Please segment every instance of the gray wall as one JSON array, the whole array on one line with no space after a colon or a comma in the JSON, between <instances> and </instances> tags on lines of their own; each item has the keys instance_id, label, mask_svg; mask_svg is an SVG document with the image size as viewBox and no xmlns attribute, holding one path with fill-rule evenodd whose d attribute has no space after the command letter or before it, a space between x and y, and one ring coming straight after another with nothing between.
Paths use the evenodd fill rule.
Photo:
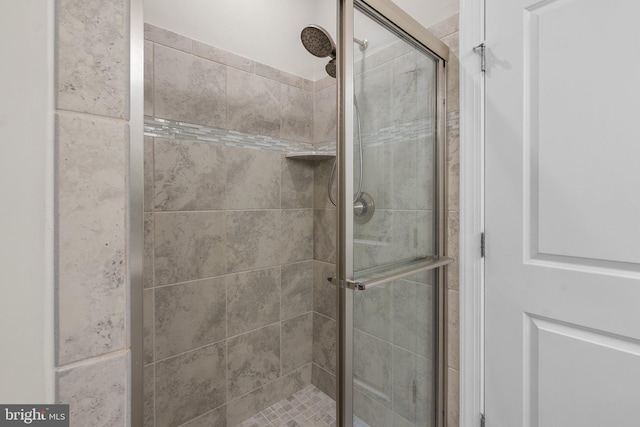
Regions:
<instances>
[{"instance_id":1,"label":"gray wall","mask_svg":"<svg viewBox=\"0 0 640 427\"><path fill-rule=\"evenodd\" d=\"M70 404L72 426L125 426L128 418L128 402L127 387L130 358L128 345L126 238L126 229L129 87L129 3L123 0L84 1L76 0L58 0L56 4L56 130L56 276L56 402Z\"/></svg>"}]
</instances>

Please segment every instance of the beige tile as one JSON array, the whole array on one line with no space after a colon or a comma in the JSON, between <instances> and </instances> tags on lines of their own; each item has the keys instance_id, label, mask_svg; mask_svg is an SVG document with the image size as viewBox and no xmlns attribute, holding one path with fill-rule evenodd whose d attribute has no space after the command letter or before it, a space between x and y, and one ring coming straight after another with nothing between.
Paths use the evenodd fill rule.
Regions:
<instances>
[{"instance_id":1,"label":"beige tile","mask_svg":"<svg viewBox=\"0 0 640 427\"><path fill-rule=\"evenodd\" d=\"M313 259L313 209L287 209L282 211L281 243L280 250L280 262L283 264L303 261Z\"/></svg>"},{"instance_id":2,"label":"beige tile","mask_svg":"<svg viewBox=\"0 0 640 427\"><path fill-rule=\"evenodd\" d=\"M281 138L286 140L313 143L313 101L314 97L312 93L295 87L281 84Z\"/></svg>"},{"instance_id":3,"label":"beige tile","mask_svg":"<svg viewBox=\"0 0 640 427\"><path fill-rule=\"evenodd\" d=\"M224 339L226 334L225 295L225 279L221 277L162 287L155 289L155 353L158 360L201 347Z\"/></svg>"},{"instance_id":4,"label":"beige tile","mask_svg":"<svg viewBox=\"0 0 640 427\"><path fill-rule=\"evenodd\" d=\"M427 28L436 38L441 39L459 30L459 14L457 13Z\"/></svg>"},{"instance_id":5,"label":"beige tile","mask_svg":"<svg viewBox=\"0 0 640 427\"><path fill-rule=\"evenodd\" d=\"M176 50L156 44L154 51L154 100L156 117L209 126L216 128L226 128L227 124L226 97L227 75L225 66Z\"/></svg>"},{"instance_id":6,"label":"beige tile","mask_svg":"<svg viewBox=\"0 0 640 427\"><path fill-rule=\"evenodd\" d=\"M61 365L122 349L126 343L125 317L126 313L126 240L126 187L124 177L126 173L127 131L125 123L64 113L57 116L57 214L58 227L57 252L58 341L57 362Z\"/></svg>"},{"instance_id":7,"label":"beige tile","mask_svg":"<svg viewBox=\"0 0 640 427\"><path fill-rule=\"evenodd\" d=\"M281 358L280 347L280 323L271 325L227 340L228 346L227 379L228 401L234 399L279 378L280 374L280 362Z\"/></svg>"},{"instance_id":8,"label":"beige tile","mask_svg":"<svg viewBox=\"0 0 640 427\"><path fill-rule=\"evenodd\" d=\"M447 414L446 427L459 427L459 406L460 402L459 395L459 371L449 368L448 372L447 395Z\"/></svg>"},{"instance_id":9,"label":"beige tile","mask_svg":"<svg viewBox=\"0 0 640 427\"><path fill-rule=\"evenodd\" d=\"M309 208L313 207L314 188L314 166L312 162L303 161L287 158L283 156L281 160L281 206L283 209L304 208Z\"/></svg>"},{"instance_id":10,"label":"beige tile","mask_svg":"<svg viewBox=\"0 0 640 427\"><path fill-rule=\"evenodd\" d=\"M256 67L255 71L256 75L262 76L282 83L284 84L302 89L304 85L304 79L300 77L261 63L256 63Z\"/></svg>"},{"instance_id":11,"label":"beige tile","mask_svg":"<svg viewBox=\"0 0 640 427\"><path fill-rule=\"evenodd\" d=\"M227 101L228 127L229 129L251 134L280 137L280 114L281 108L280 95L280 83L258 75L232 68L228 68Z\"/></svg>"},{"instance_id":12,"label":"beige tile","mask_svg":"<svg viewBox=\"0 0 640 427\"><path fill-rule=\"evenodd\" d=\"M182 51L190 54L192 50L192 40L189 38L174 32L146 23L144 24L144 38L147 40Z\"/></svg>"},{"instance_id":13,"label":"beige tile","mask_svg":"<svg viewBox=\"0 0 640 427\"><path fill-rule=\"evenodd\" d=\"M282 374L284 375L312 362L312 329L313 321L311 312L283 321L281 327L281 346Z\"/></svg>"},{"instance_id":14,"label":"beige tile","mask_svg":"<svg viewBox=\"0 0 640 427\"><path fill-rule=\"evenodd\" d=\"M279 265L280 254L278 252L280 245L281 214L279 210L258 210L254 211L230 211L226 212L227 236L227 251L226 256L228 272L237 272Z\"/></svg>"},{"instance_id":15,"label":"beige tile","mask_svg":"<svg viewBox=\"0 0 640 427\"><path fill-rule=\"evenodd\" d=\"M57 390L56 395L56 403L68 404L70 411L69 415L73 426L94 427L104 426L123 427L127 426L127 403L126 399L127 375L128 366L126 357L122 352L115 355L68 368L58 369L56 373Z\"/></svg>"},{"instance_id":16,"label":"beige tile","mask_svg":"<svg viewBox=\"0 0 640 427\"><path fill-rule=\"evenodd\" d=\"M458 210L460 204L459 200L460 196L459 185L460 163L459 154L460 137L459 130L459 113L453 112L446 113L448 117L447 130L447 178L448 182L447 205L447 210Z\"/></svg>"},{"instance_id":17,"label":"beige tile","mask_svg":"<svg viewBox=\"0 0 640 427\"><path fill-rule=\"evenodd\" d=\"M226 274L225 254L226 246L225 214L221 212L209 212L183 212L155 214L155 280L157 286L211 277Z\"/></svg>"},{"instance_id":18,"label":"beige tile","mask_svg":"<svg viewBox=\"0 0 640 427\"><path fill-rule=\"evenodd\" d=\"M454 258L453 262L447 266L447 288L454 290L459 290L459 264L458 260L459 256L459 212L455 211L447 211L447 218L448 253L450 257Z\"/></svg>"},{"instance_id":19,"label":"beige tile","mask_svg":"<svg viewBox=\"0 0 640 427\"><path fill-rule=\"evenodd\" d=\"M225 343L221 342L156 363L156 395L155 399L156 419L156 427L167 427L180 425L190 420L224 404L226 400L225 368L226 364Z\"/></svg>"},{"instance_id":20,"label":"beige tile","mask_svg":"<svg viewBox=\"0 0 640 427\"><path fill-rule=\"evenodd\" d=\"M126 118L128 111L129 64L128 57L129 47L128 2L124 0L59 0L56 4L56 25L57 105L60 109L118 118Z\"/></svg>"},{"instance_id":21,"label":"beige tile","mask_svg":"<svg viewBox=\"0 0 640 427\"><path fill-rule=\"evenodd\" d=\"M282 292L281 303L281 319L287 319L313 310L313 261L302 262L284 265L281 266L281 288Z\"/></svg>"},{"instance_id":22,"label":"beige tile","mask_svg":"<svg viewBox=\"0 0 640 427\"><path fill-rule=\"evenodd\" d=\"M223 147L213 143L155 138L155 207L156 211L199 210L208 210L221 209L225 204L225 156L226 152Z\"/></svg>"},{"instance_id":23,"label":"beige tile","mask_svg":"<svg viewBox=\"0 0 640 427\"><path fill-rule=\"evenodd\" d=\"M224 147L226 183L225 209L280 209L281 189L281 154L276 152L239 148Z\"/></svg>"},{"instance_id":24,"label":"beige tile","mask_svg":"<svg viewBox=\"0 0 640 427\"><path fill-rule=\"evenodd\" d=\"M153 88L154 60L153 61L154 53L154 43L145 40L144 45L144 116L154 116Z\"/></svg>"},{"instance_id":25,"label":"beige tile","mask_svg":"<svg viewBox=\"0 0 640 427\"><path fill-rule=\"evenodd\" d=\"M336 361L336 321L314 312L313 319L313 363L317 364L324 369L333 374L335 373Z\"/></svg>"},{"instance_id":26,"label":"beige tile","mask_svg":"<svg viewBox=\"0 0 640 427\"><path fill-rule=\"evenodd\" d=\"M225 277L227 293L227 336L234 336L271 324L280 320L281 284L280 267L229 275Z\"/></svg>"},{"instance_id":27,"label":"beige tile","mask_svg":"<svg viewBox=\"0 0 640 427\"><path fill-rule=\"evenodd\" d=\"M442 39L443 42L450 48L449 61L447 64L447 111L460 111L459 96L460 98L459 89L459 33L456 32Z\"/></svg>"},{"instance_id":28,"label":"beige tile","mask_svg":"<svg viewBox=\"0 0 640 427\"><path fill-rule=\"evenodd\" d=\"M232 53L206 44L193 40L193 54L209 60L233 67L251 73L255 72L255 62L252 60Z\"/></svg>"},{"instance_id":29,"label":"beige tile","mask_svg":"<svg viewBox=\"0 0 640 427\"><path fill-rule=\"evenodd\" d=\"M460 338L459 315L459 292L450 290L448 292L448 322L447 326L448 334L448 366L459 371L460 355L459 353L460 349Z\"/></svg>"}]
</instances>

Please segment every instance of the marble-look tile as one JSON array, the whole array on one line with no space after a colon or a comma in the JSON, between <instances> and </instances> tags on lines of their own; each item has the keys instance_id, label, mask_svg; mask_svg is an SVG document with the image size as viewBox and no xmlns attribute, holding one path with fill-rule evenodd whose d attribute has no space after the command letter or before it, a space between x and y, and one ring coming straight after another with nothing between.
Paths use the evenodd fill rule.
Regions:
<instances>
[{"instance_id":1,"label":"marble-look tile","mask_svg":"<svg viewBox=\"0 0 640 427\"><path fill-rule=\"evenodd\" d=\"M313 310L330 318L335 319L336 317L336 293L337 287L327 281L328 277L335 277L336 273L336 268L335 264L330 264L318 261L313 261Z\"/></svg>"},{"instance_id":2,"label":"marble-look tile","mask_svg":"<svg viewBox=\"0 0 640 427\"><path fill-rule=\"evenodd\" d=\"M280 267L270 268L270 269L250 271L250 272L229 275L225 277L227 293L227 336L229 337L241 334L271 324L280 320L280 297L281 293L280 286L281 282L280 273Z\"/></svg>"},{"instance_id":3,"label":"marble-look tile","mask_svg":"<svg viewBox=\"0 0 640 427\"><path fill-rule=\"evenodd\" d=\"M454 258L453 262L447 266L447 287L452 290L459 290L459 264L458 260L459 256L459 233L460 225L459 212L455 211L448 211L446 223L447 225L448 251L448 255Z\"/></svg>"},{"instance_id":4,"label":"marble-look tile","mask_svg":"<svg viewBox=\"0 0 640 427\"><path fill-rule=\"evenodd\" d=\"M129 64L128 60L129 40L128 2L124 0L59 0L56 4L56 47L57 107L60 109L125 119L128 111Z\"/></svg>"},{"instance_id":5,"label":"marble-look tile","mask_svg":"<svg viewBox=\"0 0 640 427\"><path fill-rule=\"evenodd\" d=\"M179 212L177 213L165 213L155 214L155 280L157 286L205 278L220 275L226 273L225 256L226 240L225 225L226 215L221 212Z\"/></svg>"},{"instance_id":6,"label":"marble-look tile","mask_svg":"<svg viewBox=\"0 0 640 427\"><path fill-rule=\"evenodd\" d=\"M226 151L222 147L212 143L169 139L155 138L155 207L156 211L199 210L208 210L221 209L225 203L225 159Z\"/></svg>"},{"instance_id":7,"label":"marble-look tile","mask_svg":"<svg viewBox=\"0 0 640 427\"><path fill-rule=\"evenodd\" d=\"M156 117L186 122L220 128L225 128L227 123L226 106L226 97L227 75L225 66L179 51L156 44L154 51L154 100Z\"/></svg>"},{"instance_id":8,"label":"marble-look tile","mask_svg":"<svg viewBox=\"0 0 640 427\"><path fill-rule=\"evenodd\" d=\"M320 161L315 163L314 174L314 183L313 206L316 209L335 209L335 206L330 201L328 193L328 183L331 178L331 172L333 168L334 159ZM337 200L338 195L337 188L337 183L338 179L335 171L333 179L331 190L334 200ZM367 188L371 188L369 186L370 179L375 175L364 175L367 182Z\"/></svg>"},{"instance_id":9,"label":"marble-look tile","mask_svg":"<svg viewBox=\"0 0 640 427\"><path fill-rule=\"evenodd\" d=\"M360 292L354 293L354 312L353 316L354 320L354 327L362 331L381 339L388 341L391 339L391 319L392 313L391 294L392 288L396 285L392 284L384 284L367 290L367 292ZM396 310L396 305L392 307Z\"/></svg>"},{"instance_id":10,"label":"marble-look tile","mask_svg":"<svg viewBox=\"0 0 640 427\"><path fill-rule=\"evenodd\" d=\"M281 210L282 219L281 236L280 261L282 264L296 262L313 259L313 221L314 209L294 209L290 210Z\"/></svg>"},{"instance_id":11,"label":"marble-look tile","mask_svg":"<svg viewBox=\"0 0 640 427\"><path fill-rule=\"evenodd\" d=\"M303 79L303 84L302 88L305 90L313 93L314 91L314 81L306 79Z\"/></svg>"},{"instance_id":12,"label":"marble-look tile","mask_svg":"<svg viewBox=\"0 0 640 427\"><path fill-rule=\"evenodd\" d=\"M144 366L143 373L143 387L144 391L143 410L143 427L155 427L155 412L154 408L155 380L155 365Z\"/></svg>"},{"instance_id":13,"label":"marble-look tile","mask_svg":"<svg viewBox=\"0 0 640 427\"><path fill-rule=\"evenodd\" d=\"M433 374L433 361L394 346L393 351L393 411L418 426L430 425L433 410L432 405L434 401L433 396L434 379Z\"/></svg>"},{"instance_id":14,"label":"marble-look tile","mask_svg":"<svg viewBox=\"0 0 640 427\"><path fill-rule=\"evenodd\" d=\"M231 148L225 147L226 200L225 209L280 209L281 187L281 154L276 152L241 148Z\"/></svg>"},{"instance_id":15,"label":"marble-look tile","mask_svg":"<svg viewBox=\"0 0 640 427\"><path fill-rule=\"evenodd\" d=\"M312 340L313 324L312 313L310 312L299 316L283 321L281 327L281 344L282 374L288 373L307 364L312 362Z\"/></svg>"},{"instance_id":16,"label":"marble-look tile","mask_svg":"<svg viewBox=\"0 0 640 427\"><path fill-rule=\"evenodd\" d=\"M312 364L309 363L280 378L281 383L282 397L285 399L298 391L311 384L312 370Z\"/></svg>"},{"instance_id":17,"label":"marble-look tile","mask_svg":"<svg viewBox=\"0 0 640 427\"><path fill-rule=\"evenodd\" d=\"M227 74L227 101L228 129L242 132L275 137L280 137L280 83L255 74L251 74L244 71L228 67Z\"/></svg>"},{"instance_id":18,"label":"marble-look tile","mask_svg":"<svg viewBox=\"0 0 640 427\"><path fill-rule=\"evenodd\" d=\"M392 351L391 344L355 329L353 334L354 344L354 360L359 361L354 366L354 375L355 387L368 396L388 407L391 407L392 391ZM366 385L366 388L359 385L359 384Z\"/></svg>"},{"instance_id":19,"label":"marble-look tile","mask_svg":"<svg viewBox=\"0 0 640 427\"><path fill-rule=\"evenodd\" d=\"M144 43L144 116L154 116L153 99L153 68L154 46L152 42L145 40Z\"/></svg>"},{"instance_id":20,"label":"marble-look tile","mask_svg":"<svg viewBox=\"0 0 640 427\"><path fill-rule=\"evenodd\" d=\"M227 406L225 405L204 414L186 423L181 425L180 427L227 427Z\"/></svg>"},{"instance_id":21,"label":"marble-look tile","mask_svg":"<svg viewBox=\"0 0 640 427\"><path fill-rule=\"evenodd\" d=\"M143 363L145 366L154 362L154 351L155 347L154 342L154 318L155 314L154 299L154 289L147 289L143 291Z\"/></svg>"},{"instance_id":22,"label":"marble-look tile","mask_svg":"<svg viewBox=\"0 0 640 427\"><path fill-rule=\"evenodd\" d=\"M257 388L277 379L280 375L280 363L281 359L280 346L280 323L271 325L227 340L228 348L227 375L227 386L228 400L234 399Z\"/></svg>"},{"instance_id":23,"label":"marble-look tile","mask_svg":"<svg viewBox=\"0 0 640 427\"><path fill-rule=\"evenodd\" d=\"M457 13L445 19L427 28L432 34L436 37L440 39L449 35L459 30L459 14Z\"/></svg>"},{"instance_id":24,"label":"marble-look tile","mask_svg":"<svg viewBox=\"0 0 640 427\"><path fill-rule=\"evenodd\" d=\"M57 292L58 302L57 363L61 365L122 349L126 343L126 285L125 281L126 187L124 178L126 174L127 128L125 123L64 113L57 116L57 238Z\"/></svg>"},{"instance_id":25,"label":"marble-look tile","mask_svg":"<svg viewBox=\"0 0 640 427\"><path fill-rule=\"evenodd\" d=\"M260 63L256 63L255 71L256 75L280 82L286 85L291 86L302 89L304 84L304 78L294 75L273 67Z\"/></svg>"},{"instance_id":26,"label":"marble-look tile","mask_svg":"<svg viewBox=\"0 0 640 427\"><path fill-rule=\"evenodd\" d=\"M417 84L418 77L417 62L417 54L415 50L393 59L393 73L391 99L392 105L391 111L393 124L407 123L416 120L417 116L417 110L418 98L422 98L423 94L418 97Z\"/></svg>"},{"instance_id":27,"label":"marble-look tile","mask_svg":"<svg viewBox=\"0 0 640 427\"><path fill-rule=\"evenodd\" d=\"M360 113L362 133L366 133L388 127L392 124L392 96L391 83L393 80L393 64L389 62L367 70L360 76L356 76L356 95Z\"/></svg>"},{"instance_id":28,"label":"marble-look tile","mask_svg":"<svg viewBox=\"0 0 640 427\"><path fill-rule=\"evenodd\" d=\"M449 112L447 122L447 187L447 210L458 210L460 205L459 201L460 195L459 187L460 179L460 160L459 156L460 142L459 119L459 113Z\"/></svg>"},{"instance_id":29,"label":"marble-look tile","mask_svg":"<svg viewBox=\"0 0 640 427\"><path fill-rule=\"evenodd\" d=\"M247 394L229 402L227 405L227 425L231 427L236 426L240 423L272 405L281 399L281 384L280 379L269 383Z\"/></svg>"},{"instance_id":30,"label":"marble-look tile","mask_svg":"<svg viewBox=\"0 0 640 427\"><path fill-rule=\"evenodd\" d=\"M314 363L312 366L311 383L314 385L324 393L330 397L335 400L336 396L336 380L335 376L325 370Z\"/></svg>"},{"instance_id":31,"label":"marble-look tile","mask_svg":"<svg viewBox=\"0 0 640 427\"><path fill-rule=\"evenodd\" d=\"M447 394L447 427L459 427L459 406L460 402L459 393L459 371L450 368L448 369Z\"/></svg>"},{"instance_id":32,"label":"marble-look tile","mask_svg":"<svg viewBox=\"0 0 640 427\"><path fill-rule=\"evenodd\" d=\"M146 289L154 286L153 270L154 256L154 213L144 213L144 233L143 242L144 246L143 267L143 287Z\"/></svg>"},{"instance_id":33,"label":"marble-look tile","mask_svg":"<svg viewBox=\"0 0 640 427\"><path fill-rule=\"evenodd\" d=\"M281 138L287 140L313 143L313 93L284 84L281 87Z\"/></svg>"},{"instance_id":34,"label":"marble-look tile","mask_svg":"<svg viewBox=\"0 0 640 427\"><path fill-rule=\"evenodd\" d=\"M435 322L434 288L430 285L402 279L393 282L391 287L392 291L392 302L393 308L391 321L392 335L394 344L408 350L429 358L435 358L433 341L435 334L434 328Z\"/></svg>"},{"instance_id":35,"label":"marble-look tile","mask_svg":"<svg viewBox=\"0 0 640 427\"><path fill-rule=\"evenodd\" d=\"M330 86L315 93L314 102L314 114L313 121L314 133L313 142L315 143L336 140L336 92L335 87Z\"/></svg>"},{"instance_id":36,"label":"marble-look tile","mask_svg":"<svg viewBox=\"0 0 640 427\"><path fill-rule=\"evenodd\" d=\"M363 61L357 61L354 65L354 70L357 75L380 66L383 65L389 65L396 58L416 49L410 44L401 39L396 38L377 50L375 54L367 54Z\"/></svg>"},{"instance_id":37,"label":"marble-look tile","mask_svg":"<svg viewBox=\"0 0 640 427\"><path fill-rule=\"evenodd\" d=\"M193 54L209 60L233 67L251 73L255 72L255 62L252 60L232 53L206 44L193 40Z\"/></svg>"},{"instance_id":38,"label":"marble-look tile","mask_svg":"<svg viewBox=\"0 0 640 427\"><path fill-rule=\"evenodd\" d=\"M459 33L457 32L442 39L442 41L450 48L449 56L449 60L447 63L447 111L460 111L459 74Z\"/></svg>"},{"instance_id":39,"label":"marble-look tile","mask_svg":"<svg viewBox=\"0 0 640 427\"><path fill-rule=\"evenodd\" d=\"M435 150L436 142L434 136L429 136L418 139L416 146L416 158L418 159L416 195L416 208L424 210L435 210L435 198L436 190L435 186L436 180L436 164L434 160L435 156Z\"/></svg>"},{"instance_id":40,"label":"marble-look tile","mask_svg":"<svg viewBox=\"0 0 640 427\"><path fill-rule=\"evenodd\" d=\"M393 424L393 414L390 408L384 406L360 391L356 389L353 393L353 400L354 398L353 409L354 415L363 421L370 427L385 427L390 426L397 427Z\"/></svg>"},{"instance_id":41,"label":"marble-look tile","mask_svg":"<svg viewBox=\"0 0 640 427\"><path fill-rule=\"evenodd\" d=\"M225 338L226 330L225 301L225 281L222 277L156 288L155 301L155 353L158 360L201 347L221 340Z\"/></svg>"},{"instance_id":42,"label":"marble-look tile","mask_svg":"<svg viewBox=\"0 0 640 427\"><path fill-rule=\"evenodd\" d=\"M226 359L225 352L225 343L221 342L156 363L156 396L155 400L156 420L156 427L177 426L222 405L226 402L225 389L226 391L225 376Z\"/></svg>"},{"instance_id":43,"label":"marble-look tile","mask_svg":"<svg viewBox=\"0 0 640 427\"><path fill-rule=\"evenodd\" d=\"M287 319L313 310L313 261L304 262L284 265L281 266L281 319Z\"/></svg>"},{"instance_id":44,"label":"marble-look tile","mask_svg":"<svg viewBox=\"0 0 640 427\"><path fill-rule=\"evenodd\" d=\"M192 53L192 40L189 38L179 34L153 25L145 22L144 27L144 38L149 41L173 48L188 53Z\"/></svg>"},{"instance_id":45,"label":"marble-look tile","mask_svg":"<svg viewBox=\"0 0 640 427\"><path fill-rule=\"evenodd\" d=\"M392 145L390 144L372 144L363 147L363 189L371 195L375 203L376 209L391 209L395 208L392 201L394 185L393 176L394 167ZM412 164L415 168L415 159ZM398 187L402 184L398 182Z\"/></svg>"},{"instance_id":46,"label":"marble-look tile","mask_svg":"<svg viewBox=\"0 0 640 427\"><path fill-rule=\"evenodd\" d=\"M230 211L226 213L227 235L227 251L226 256L228 272L236 272L278 265L280 256L278 252L280 245L281 211L277 210L270 210L266 211Z\"/></svg>"},{"instance_id":47,"label":"marble-look tile","mask_svg":"<svg viewBox=\"0 0 640 427\"><path fill-rule=\"evenodd\" d=\"M282 209L304 208L312 208L314 195L314 164L311 162L290 159L283 156L281 160L281 205Z\"/></svg>"},{"instance_id":48,"label":"marble-look tile","mask_svg":"<svg viewBox=\"0 0 640 427\"><path fill-rule=\"evenodd\" d=\"M426 257L435 255L436 251L436 245L435 236L437 233L434 213L430 210L421 210L416 211L417 231L417 246L416 257Z\"/></svg>"},{"instance_id":49,"label":"marble-look tile","mask_svg":"<svg viewBox=\"0 0 640 427\"><path fill-rule=\"evenodd\" d=\"M146 136L144 138L144 211L149 212L153 211L154 205L154 138Z\"/></svg>"},{"instance_id":50,"label":"marble-look tile","mask_svg":"<svg viewBox=\"0 0 640 427\"><path fill-rule=\"evenodd\" d=\"M336 247L336 211L332 209L314 209L313 230L313 252L315 260L331 263L335 263Z\"/></svg>"},{"instance_id":51,"label":"marble-look tile","mask_svg":"<svg viewBox=\"0 0 640 427\"><path fill-rule=\"evenodd\" d=\"M428 118L435 119L437 103L436 96L436 91L437 87L436 83L437 63L431 58L426 55L418 54L416 60L417 81L416 86L417 93L422 95L417 98L417 119L423 119Z\"/></svg>"},{"instance_id":52,"label":"marble-look tile","mask_svg":"<svg viewBox=\"0 0 640 427\"><path fill-rule=\"evenodd\" d=\"M460 338L459 315L459 292L450 290L447 292L448 298L448 309L447 313L448 323L447 327L448 337L448 366L459 371L460 353L459 355L460 347Z\"/></svg>"},{"instance_id":53,"label":"marble-look tile","mask_svg":"<svg viewBox=\"0 0 640 427\"><path fill-rule=\"evenodd\" d=\"M97 427L102 426L125 427L127 404L126 400L127 374L128 365L126 356L122 351L112 356L69 368L58 369L56 373L57 390L56 395L56 403L69 404L71 427Z\"/></svg>"},{"instance_id":54,"label":"marble-look tile","mask_svg":"<svg viewBox=\"0 0 640 427\"><path fill-rule=\"evenodd\" d=\"M331 373L335 373L336 361L336 321L314 312L313 319L313 362Z\"/></svg>"}]
</instances>

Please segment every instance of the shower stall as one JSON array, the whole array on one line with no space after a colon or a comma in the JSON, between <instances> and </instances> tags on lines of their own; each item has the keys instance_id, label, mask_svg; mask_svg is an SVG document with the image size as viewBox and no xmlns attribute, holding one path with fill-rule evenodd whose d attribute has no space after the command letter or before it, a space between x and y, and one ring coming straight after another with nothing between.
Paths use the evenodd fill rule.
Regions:
<instances>
[{"instance_id":1,"label":"shower stall","mask_svg":"<svg viewBox=\"0 0 640 427\"><path fill-rule=\"evenodd\" d=\"M206 19L161 12L170 2L155 0L145 2L145 81L144 314L143 349L144 401L132 407L142 409L145 426L234 426L239 425L380 426L442 426L444 420L445 348L445 273L449 260L444 230L446 185L444 166L447 47L396 6L386 0L342 1L337 9L291 12L308 20L269 26L288 37L285 56L275 52L278 42L252 40L262 53L225 34L205 38ZM232 1L206 7L234 8ZM251 19L236 9L236 19ZM264 20L256 9L255 22Z\"/></svg>"}]
</instances>

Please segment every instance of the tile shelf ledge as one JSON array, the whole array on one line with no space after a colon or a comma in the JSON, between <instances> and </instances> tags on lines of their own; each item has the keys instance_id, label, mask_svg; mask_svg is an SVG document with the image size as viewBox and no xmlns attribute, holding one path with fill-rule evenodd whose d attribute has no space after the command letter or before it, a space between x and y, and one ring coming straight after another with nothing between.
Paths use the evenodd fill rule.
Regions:
<instances>
[{"instance_id":1,"label":"tile shelf ledge","mask_svg":"<svg viewBox=\"0 0 640 427\"><path fill-rule=\"evenodd\" d=\"M323 151L301 151L299 152L290 152L286 154L286 158L296 159L301 160L312 160L310 161L318 160L316 161L323 160L332 159L336 157L335 153Z\"/></svg>"}]
</instances>

